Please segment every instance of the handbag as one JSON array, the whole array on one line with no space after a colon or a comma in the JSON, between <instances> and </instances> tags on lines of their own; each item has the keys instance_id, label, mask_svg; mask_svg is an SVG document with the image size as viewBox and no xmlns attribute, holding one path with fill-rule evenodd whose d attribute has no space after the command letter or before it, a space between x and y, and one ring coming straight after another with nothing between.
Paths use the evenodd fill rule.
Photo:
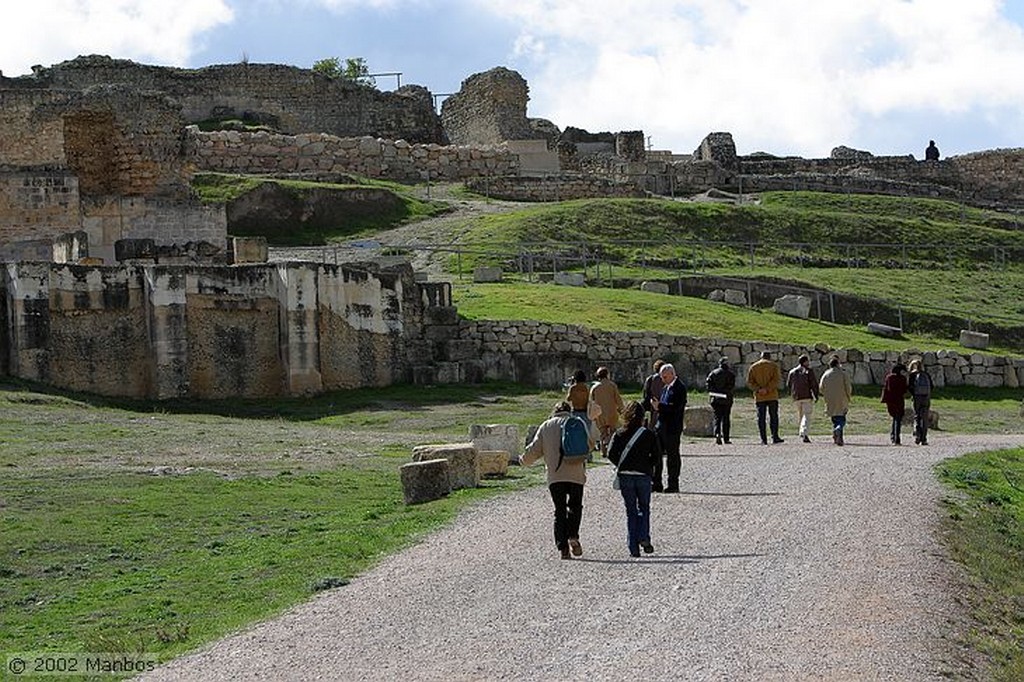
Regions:
<instances>
[{"instance_id":1,"label":"handbag","mask_svg":"<svg viewBox=\"0 0 1024 682\"><path fill-rule=\"evenodd\" d=\"M622 463L624 462L629 452L638 439L642 432L646 430L644 426L640 426L628 442L621 455L618 463L615 468L612 485L613 489L618 490L621 488L618 473Z\"/></svg>"}]
</instances>

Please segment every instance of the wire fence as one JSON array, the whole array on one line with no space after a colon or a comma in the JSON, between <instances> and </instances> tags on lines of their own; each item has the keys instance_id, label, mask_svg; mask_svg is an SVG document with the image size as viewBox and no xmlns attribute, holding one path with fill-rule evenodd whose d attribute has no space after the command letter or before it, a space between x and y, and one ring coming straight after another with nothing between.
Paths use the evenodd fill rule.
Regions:
<instances>
[{"instance_id":1,"label":"wire fence","mask_svg":"<svg viewBox=\"0 0 1024 682\"><path fill-rule=\"evenodd\" d=\"M752 272L782 266L860 269L864 268L954 270L1006 270L1024 265L1024 247L1013 245L967 245L945 244L757 242L692 241L658 242L646 240L620 240L596 244L582 240L507 243L441 244L418 242L394 243L366 240L346 244L285 250L290 257L333 263L373 260L408 261L415 252L448 259L445 269L459 281L473 280L474 270L481 266L500 267L504 276L512 276L528 282L552 281L559 273L578 273L589 286L626 286L648 278L674 284L675 292L701 296L689 282L700 277L721 287L743 290L747 304L754 307L771 307L770 297L782 292L805 296L812 300L812 316L820 320L844 324L851 324L849 306L840 302L852 296L824 289L709 273L710 268L748 269ZM1007 326L1024 326L1024 317L1008 317L977 310L963 310L889 297L875 301L892 316L891 323L902 329L907 311L957 318L972 330L983 320Z\"/></svg>"}]
</instances>

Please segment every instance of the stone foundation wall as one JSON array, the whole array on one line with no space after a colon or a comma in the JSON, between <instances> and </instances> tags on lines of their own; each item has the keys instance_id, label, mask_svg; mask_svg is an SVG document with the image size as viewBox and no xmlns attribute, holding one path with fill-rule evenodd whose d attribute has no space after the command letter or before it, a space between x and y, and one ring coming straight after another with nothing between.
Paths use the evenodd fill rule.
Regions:
<instances>
[{"instance_id":1,"label":"stone foundation wall","mask_svg":"<svg viewBox=\"0 0 1024 682\"><path fill-rule=\"evenodd\" d=\"M419 182L426 179L459 180L476 177L515 174L519 168L518 157L506 149L478 147L411 144L403 140L387 140L370 137L342 138L324 134L280 135L262 132L258 133L223 132L203 133L193 128L190 132L190 139L198 169L208 171L249 174L312 173L347 173L400 181Z\"/></svg>"},{"instance_id":2,"label":"stone foundation wall","mask_svg":"<svg viewBox=\"0 0 1024 682\"><path fill-rule=\"evenodd\" d=\"M383 272L323 264L291 263L215 267L191 266L140 266L102 267L21 262L4 264L0 273L0 310L7 311L0 326L1 367L11 375L64 388L102 394L146 398L193 397L207 399L310 394L333 389L383 385L412 380L412 362L431 362L430 346L418 345L432 310L452 311L448 285L417 284L408 265ZM410 349L427 353L417 357Z\"/></svg>"},{"instance_id":3,"label":"stone foundation wall","mask_svg":"<svg viewBox=\"0 0 1024 682\"><path fill-rule=\"evenodd\" d=\"M812 346L785 345L696 338L647 332L605 332L580 326L542 323L534 321L462 321L457 330L444 344L445 374L456 381L472 381L481 378L513 381L545 388L557 388L578 368L589 372L598 366L607 366L619 382L640 383L650 372L651 364L656 357L672 361L688 386L703 388L706 375L722 357L728 357L739 377L743 377L750 364L757 360L762 350L770 350L785 372L794 367L800 354L807 353L811 359L811 365L820 375L832 353L840 357L855 384L880 385L888 368L897 361L919 356L938 387L949 385L965 385L983 387L1018 387L1024 384L1024 360L979 353L962 354L953 350L933 352L860 351L855 349L832 349L822 345Z\"/></svg>"},{"instance_id":4,"label":"stone foundation wall","mask_svg":"<svg viewBox=\"0 0 1024 682\"><path fill-rule=\"evenodd\" d=\"M459 92L447 98L442 104L441 116L445 130L452 143L464 145L493 145L508 140L532 139L540 136L532 130L527 117L528 85L524 78L516 72L502 67L498 67L482 73L474 74L462 82Z\"/></svg>"}]
</instances>

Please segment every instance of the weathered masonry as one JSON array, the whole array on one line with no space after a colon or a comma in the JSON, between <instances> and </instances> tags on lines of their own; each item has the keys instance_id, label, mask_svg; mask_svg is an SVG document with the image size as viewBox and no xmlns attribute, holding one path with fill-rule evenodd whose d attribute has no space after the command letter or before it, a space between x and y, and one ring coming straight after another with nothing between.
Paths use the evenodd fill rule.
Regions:
<instances>
[{"instance_id":1,"label":"weathered masonry","mask_svg":"<svg viewBox=\"0 0 1024 682\"><path fill-rule=\"evenodd\" d=\"M0 370L11 375L64 388L108 395L156 398L188 397L213 398L294 395L412 381L414 363L431 363L431 344L423 342L424 324L454 319L449 284L416 283L408 265L379 271L321 264L291 263L232 266L92 266L23 262L3 264L0 281Z\"/></svg>"}]
</instances>

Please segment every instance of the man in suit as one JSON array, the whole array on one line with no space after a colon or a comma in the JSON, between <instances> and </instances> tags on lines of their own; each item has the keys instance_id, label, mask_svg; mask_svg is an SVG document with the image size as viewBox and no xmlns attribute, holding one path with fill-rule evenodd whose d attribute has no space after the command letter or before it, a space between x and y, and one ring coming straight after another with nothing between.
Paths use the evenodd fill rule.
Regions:
<instances>
[{"instance_id":1,"label":"man in suit","mask_svg":"<svg viewBox=\"0 0 1024 682\"><path fill-rule=\"evenodd\" d=\"M656 492L679 493L679 481L681 462L679 447L683 428L683 420L687 397L687 390L684 383L678 376L672 364L664 364L659 371L664 387L656 404L657 416L655 430L660 440L667 464L667 486L662 488L662 463L659 457L655 470L652 489Z\"/></svg>"}]
</instances>

